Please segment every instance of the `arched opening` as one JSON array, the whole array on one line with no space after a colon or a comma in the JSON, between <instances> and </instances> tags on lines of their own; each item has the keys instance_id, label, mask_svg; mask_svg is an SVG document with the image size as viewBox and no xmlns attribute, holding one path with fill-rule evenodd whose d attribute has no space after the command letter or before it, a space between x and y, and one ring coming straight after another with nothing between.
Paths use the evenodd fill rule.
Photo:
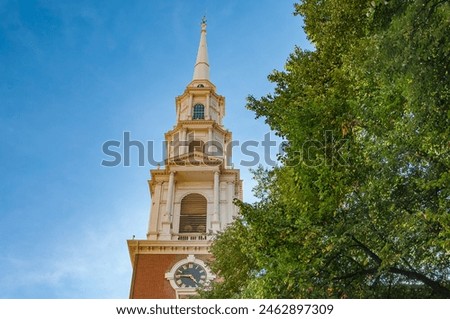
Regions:
<instances>
[{"instance_id":1,"label":"arched opening","mask_svg":"<svg viewBox=\"0 0 450 319\"><path fill-rule=\"evenodd\" d=\"M195 104L193 110L192 119L204 119L204 105L202 104Z\"/></svg>"},{"instance_id":2,"label":"arched opening","mask_svg":"<svg viewBox=\"0 0 450 319\"><path fill-rule=\"evenodd\" d=\"M207 202L206 198L201 195L196 193L192 193L184 197L181 202L180 220L179 229L179 233L205 233L206 231Z\"/></svg>"}]
</instances>

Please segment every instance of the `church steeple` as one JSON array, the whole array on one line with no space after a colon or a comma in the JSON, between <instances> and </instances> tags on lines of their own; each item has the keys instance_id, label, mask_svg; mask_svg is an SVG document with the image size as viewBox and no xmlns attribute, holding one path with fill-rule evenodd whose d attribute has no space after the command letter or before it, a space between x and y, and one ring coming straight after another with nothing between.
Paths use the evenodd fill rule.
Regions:
<instances>
[{"instance_id":1,"label":"church steeple","mask_svg":"<svg viewBox=\"0 0 450 319\"><path fill-rule=\"evenodd\" d=\"M197 56L196 62L194 68L193 80L209 80L209 68L208 57L206 37L206 19L207 18L203 17L201 25L201 30L200 41Z\"/></svg>"},{"instance_id":2,"label":"church steeple","mask_svg":"<svg viewBox=\"0 0 450 319\"><path fill-rule=\"evenodd\" d=\"M215 279L215 275L208 269L207 263L212 257L209 249L215 234L224 230L238 216L238 208L232 203L235 198L242 200L242 183L239 170L233 168L231 164L233 135L221 124L225 113L225 97L218 94L215 85L209 80L209 68L206 38L206 21L204 17L201 24L200 42L192 81L188 83L183 93L175 98L176 116L176 124L165 134L166 150L165 166L151 170L149 183L151 202L147 238L140 240L134 239L127 241L133 270L130 298L185 298L196 294L196 289Z\"/></svg>"}]
</instances>

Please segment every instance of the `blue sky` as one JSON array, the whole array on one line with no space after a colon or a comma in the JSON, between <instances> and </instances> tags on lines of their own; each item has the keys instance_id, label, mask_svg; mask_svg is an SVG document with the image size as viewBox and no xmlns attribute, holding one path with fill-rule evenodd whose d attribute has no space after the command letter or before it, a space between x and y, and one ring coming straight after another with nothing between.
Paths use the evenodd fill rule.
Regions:
<instances>
[{"instance_id":1,"label":"blue sky","mask_svg":"<svg viewBox=\"0 0 450 319\"><path fill-rule=\"evenodd\" d=\"M128 298L131 270L126 241L132 237L144 238L148 225L150 198L147 183L150 165L139 167L136 157L132 157L131 166L103 167L100 162L108 157L102 153L102 144L109 140L122 140L123 132L130 132L132 139L160 145L164 133L175 124L175 97L181 94L191 80L199 39L201 18L206 13L208 22L208 49L212 80L221 95L226 96L226 115L224 123L238 141L252 140L261 141L269 130L262 120L255 120L253 113L245 109L245 99L249 94L259 97L271 92L273 87L267 80L267 75L274 69L281 69L295 45L311 50L302 29L300 17L293 17L293 1L268 0L258 1L184 1L180 0L124 1L0 1L0 298ZM253 184L247 167L241 167L241 176L244 180L244 200L253 201L251 190ZM246 157L234 149L235 168Z\"/></svg>"}]
</instances>

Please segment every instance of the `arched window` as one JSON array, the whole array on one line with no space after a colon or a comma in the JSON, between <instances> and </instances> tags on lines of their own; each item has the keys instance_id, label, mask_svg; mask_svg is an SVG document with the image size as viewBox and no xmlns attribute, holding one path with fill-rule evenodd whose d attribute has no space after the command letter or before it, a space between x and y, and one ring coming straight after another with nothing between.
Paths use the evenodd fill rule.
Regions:
<instances>
[{"instance_id":1,"label":"arched window","mask_svg":"<svg viewBox=\"0 0 450 319\"><path fill-rule=\"evenodd\" d=\"M201 195L196 193L192 193L184 197L181 202L179 233L205 233L206 231L207 202L206 198Z\"/></svg>"},{"instance_id":2,"label":"arched window","mask_svg":"<svg viewBox=\"0 0 450 319\"><path fill-rule=\"evenodd\" d=\"M196 104L195 106L194 104L192 119L204 119L204 105L202 104Z\"/></svg>"},{"instance_id":3,"label":"arched window","mask_svg":"<svg viewBox=\"0 0 450 319\"><path fill-rule=\"evenodd\" d=\"M194 140L189 143L189 153L191 153L195 151L199 152L203 152L204 143L203 141L195 140Z\"/></svg>"}]
</instances>

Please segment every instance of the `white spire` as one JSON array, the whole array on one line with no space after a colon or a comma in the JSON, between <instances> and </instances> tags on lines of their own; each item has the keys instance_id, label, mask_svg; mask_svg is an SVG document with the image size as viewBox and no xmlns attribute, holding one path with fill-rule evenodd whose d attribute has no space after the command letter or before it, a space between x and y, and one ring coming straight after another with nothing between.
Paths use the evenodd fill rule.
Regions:
<instances>
[{"instance_id":1,"label":"white spire","mask_svg":"<svg viewBox=\"0 0 450 319\"><path fill-rule=\"evenodd\" d=\"M204 79L209 80L209 68L207 48L206 35L206 19L207 18L203 17L201 27L201 33L200 40L197 57L196 62L194 67L194 71L193 80L202 80Z\"/></svg>"}]
</instances>

